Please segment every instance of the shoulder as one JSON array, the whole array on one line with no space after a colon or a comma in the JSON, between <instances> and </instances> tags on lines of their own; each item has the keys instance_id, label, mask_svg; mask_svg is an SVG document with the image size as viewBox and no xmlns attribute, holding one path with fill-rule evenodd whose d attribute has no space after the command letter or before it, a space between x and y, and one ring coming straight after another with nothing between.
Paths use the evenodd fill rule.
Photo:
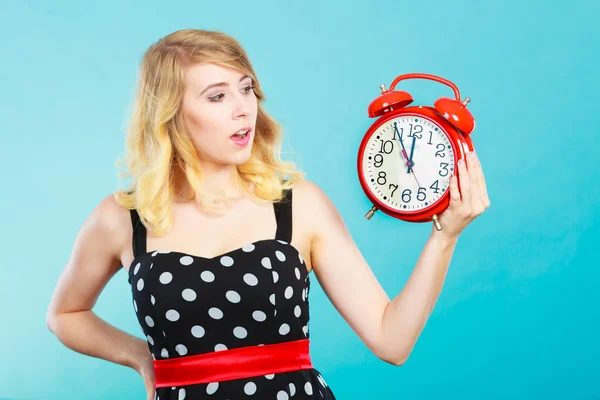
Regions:
<instances>
[{"instance_id":1,"label":"shoulder","mask_svg":"<svg viewBox=\"0 0 600 400\"><path fill-rule=\"evenodd\" d=\"M128 243L128 239L132 233L132 227L130 211L117 202L113 193L111 193L102 198L91 213L87 221L90 227L100 234L112 243L116 253L115 255L119 257L125 245Z\"/></svg>"},{"instance_id":2,"label":"shoulder","mask_svg":"<svg viewBox=\"0 0 600 400\"><path fill-rule=\"evenodd\" d=\"M293 203L300 208L308 208L319 207L323 205L323 202L329 200L326 194L321 187L320 187L313 181L306 179L301 179L293 188Z\"/></svg>"},{"instance_id":3,"label":"shoulder","mask_svg":"<svg viewBox=\"0 0 600 400\"><path fill-rule=\"evenodd\" d=\"M314 237L318 235L322 231L322 226L339 218L339 214L334 204L324 190L319 185L312 181L304 178L293 187L293 195L292 199L295 216L297 214L297 219L302 221L307 224Z\"/></svg>"}]
</instances>

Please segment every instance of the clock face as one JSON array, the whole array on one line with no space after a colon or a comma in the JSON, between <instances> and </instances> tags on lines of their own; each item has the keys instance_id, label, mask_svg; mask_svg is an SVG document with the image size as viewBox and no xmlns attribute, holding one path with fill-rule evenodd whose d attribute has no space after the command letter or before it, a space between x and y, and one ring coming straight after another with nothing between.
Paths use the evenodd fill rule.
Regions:
<instances>
[{"instance_id":1,"label":"clock face","mask_svg":"<svg viewBox=\"0 0 600 400\"><path fill-rule=\"evenodd\" d=\"M365 146L362 162L362 174L370 190L379 201L395 211L406 213L418 212L435 204L449 189L450 177L454 171L455 155L449 138L442 128L432 121L419 115L408 115L404 114L386 121L371 134Z\"/></svg>"}]
</instances>

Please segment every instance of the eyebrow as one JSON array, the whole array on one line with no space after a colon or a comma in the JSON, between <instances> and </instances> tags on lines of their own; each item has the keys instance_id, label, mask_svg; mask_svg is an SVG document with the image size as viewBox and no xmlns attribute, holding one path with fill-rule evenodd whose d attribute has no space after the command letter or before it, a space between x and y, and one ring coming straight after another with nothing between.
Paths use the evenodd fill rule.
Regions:
<instances>
[{"instance_id":1,"label":"eyebrow","mask_svg":"<svg viewBox=\"0 0 600 400\"><path fill-rule=\"evenodd\" d=\"M207 86L200 94L201 95L205 92L211 88L215 87L219 87L228 86L228 83L224 82L217 82L219 83L214 83ZM240 82L247 78L251 78L250 77L249 75L245 75L241 77L239 81Z\"/></svg>"}]
</instances>

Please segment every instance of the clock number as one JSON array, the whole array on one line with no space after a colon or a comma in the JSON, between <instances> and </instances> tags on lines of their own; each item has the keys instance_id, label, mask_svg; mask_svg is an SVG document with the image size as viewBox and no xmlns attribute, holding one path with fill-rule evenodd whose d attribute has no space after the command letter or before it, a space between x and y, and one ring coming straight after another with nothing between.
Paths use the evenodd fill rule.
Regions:
<instances>
[{"instance_id":1,"label":"clock number","mask_svg":"<svg viewBox=\"0 0 600 400\"><path fill-rule=\"evenodd\" d=\"M433 193L438 194L439 190L439 180L437 180L429 187L435 192Z\"/></svg>"},{"instance_id":2,"label":"clock number","mask_svg":"<svg viewBox=\"0 0 600 400\"><path fill-rule=\"evenodd\" d=\"M415 125L415 130L413 133L413 124L409 124L411 129L409 134L408 137L412 137L411 138L415 136L419 139L423 138L422 137L422 135L417 135L417 134L422 132L423 128L421 125Z\"/></svg>"},{"instance_id":3,"label":"clock number","mask_svg":"<svg viewBox=\"0 0 600 400\"><path fill-rule=\"evenodd\" d=\"M383 162L383 156L380 154L376 154L374 158L374 166L378 168L382 166Z\"/></svg>"},{"instance_id":4,"label":"clock number","mask_svg":"<svg viewBox=\"0 0 600 400\"><path fill-rule=\"evenodd\" d=\"M432 141L432 136L433 132L432 131L428 131L430 132L430 136L429 140L427 144L431 145L433 144Z\"/></svg>"},{"instance_id":5,"label":"clock number","mask_svg":"<svg viewBox=\"0 0 600 400\"><path fill-rule=\"evenodd\" d=\"M395 191L398 187L398 185L392 184L390 184L389 187L391 190L392 186L394 188L391 193L390 196L391 197L393 197Z\"/></svg>"},{"instance_id":6,"label":"clock number","mask_svg":"<svg viewBox=\"0 0 600 400\"><path fill-rule=\"evenodd\" d=\"M450 171L446 168L450 165L447 163L441 162L440 165L441 170L439 171L439 175L443 177L448 176L449 172ZM445 173L442 173L443 172Z\"/></svg>"},{"instance_id":7,"label":"clock number","mask_svg":"<svg viewBox=\"0 0 600 400\"><path fill-rule=\"evenodd\" d=\"M411 200L411 190L409 189L405 189L402 193L402 201L406 203L409 203Z\"/></svg>"},{"instance_id":8,"label":"clock number","mask_svg":"<svg viewBox=\"0 0 600 400\"><path fill-rule=\"evenodd\" d=\"M435 156L437 157L438 155L443 158L445 157L445 153L442 152L445 150L445 145L441 143L438 143L436 147L437 151L436 150ZM441 149L440 147L441 145Z\"/></svg>"},{"instance_id":9,"label":"clock number","mask_svg":"<svg viewBox=\"0 0 600 400\"><path fill-rule=\"evenodd\" d=\"M392 152L393 148L393 143L391 140L381 141L381 147L379 151L381 153L389 154ZM389 145L389 151L388 148L388 143Z\"/></svg>"},{"instance_id":10,"label":"clock number","mask_svg":"<svg viewBox=\"0 0 600 400\"><path fill-rule=\"evenodd\" d=\"M384 171L380 171L378 175L377 182L380 185L385 185L386 181L387 183L386 176L386 172ZM381 179L383 179L383 182L381 182Z\"/></svg>"},{"instance_id":11,"label":"clock number","mask_svg":"<svg viewBox=\"0 0 600 400\"><path fill-rule=\"evenodd\" d=\"M403 132L403 128L400 128L400 132L398 132L397 122L394 122L394 127L393 136L392 140L396 140L396 134L398 134L398 137L400 141L402 140Z\"/></svg>"},{"instance_id":12,"label":"clock number","mask_svg":"<svg viewBox=\"0 0 600 400\"><path fill-rule=\"evenodd\" d=\"M420 187L419 188L417 196L417 200L422 201L424 201L426 198L426 188Z\"/></svg>"}]
</instances>

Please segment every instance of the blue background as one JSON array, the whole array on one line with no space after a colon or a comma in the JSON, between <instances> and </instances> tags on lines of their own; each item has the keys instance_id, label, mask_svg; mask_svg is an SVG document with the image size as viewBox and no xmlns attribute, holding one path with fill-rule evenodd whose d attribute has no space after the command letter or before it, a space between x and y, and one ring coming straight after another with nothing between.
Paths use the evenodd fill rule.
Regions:
<instances>
[{"instance_id":1,"label":"blue background","mask_svg":"<svg viewBox=\"0 0 600 400\"><path fill-rule=\"evenodd\" d=\"M0 199L2 257L0 287L0 398L42 399L145 399L143 383L134 370L69 351L46 329L45 314L56 281L68 259L79 227L99 201L118 187L114 161L123 155L126 124L135 87L137 66L145 49L165 34L184 28L218 29L237 38L249 54L267 96L266 109L284 126L286 158L293 160L333 199L361 251L390 297L397 295L405 284L430 233L430 224L409 224L378 213L369 221L363 218L370 206L358 183L355 164L359 142L373 120L367 117L367 105L398 75L413 71L439 75L457 83L478 123L472 138L484 168L492 206L463 232L456 248L442 294L407 364L397 368L378 360L365 346L335 310L315 280L311 298L312 358L339 399L600 399L600 326L599 265L597 257L598 144L599 109L597 72L600 50L599 3L591 1L557 2L452 1L296 2L107 1L101 2L3 0L0 4L0 117L2 189ZM102 293L94 311L108 322L142 338L134 313L125 271L120 271ZM452 95L450 88L431 81L409 81L397 86L414 94L416 104L431 104L439 97Z\"/></svg>"}]
</instances>

